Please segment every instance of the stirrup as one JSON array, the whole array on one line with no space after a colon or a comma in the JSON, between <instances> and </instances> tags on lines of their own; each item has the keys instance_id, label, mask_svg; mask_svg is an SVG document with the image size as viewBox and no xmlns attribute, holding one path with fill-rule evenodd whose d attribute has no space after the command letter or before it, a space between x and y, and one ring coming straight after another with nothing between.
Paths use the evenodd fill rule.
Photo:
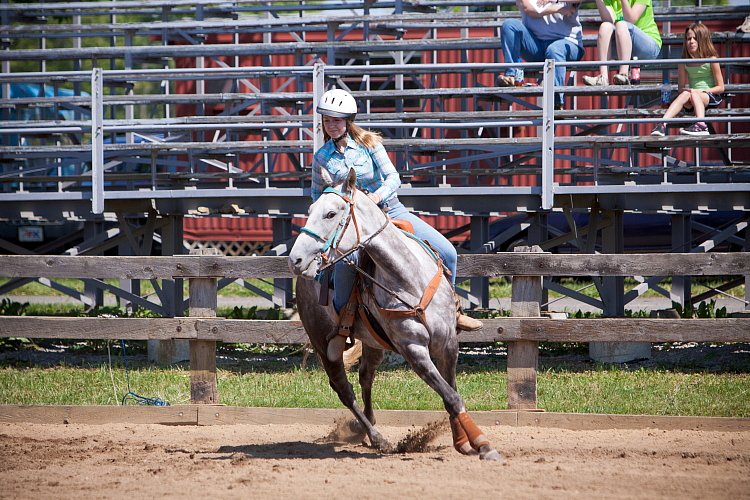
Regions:
<instances>
[{"instance_id":1,"label":"stirrup","mask_svg":"<svg viewBox=\"0 0 750 500\"><path fill-rule=\"evenodd\" d=\"M347 348L346 340L348 338L338 334L329 340L326 351L326 356L330 362L343 361L343 354Z\"/></svg>"},{"instance_id":2,"label":"stirrup","mask_svg":"<svg viewBox=\"0 0 750 500\"><path fill-rule=\"evenodd\" d=\"M356 311L359 305L358 294L353 292L350 297L349 301L340 312L336 330L328 339L326 355L330 362L342 360L343 354L347 347L346 340L351 337L353 325L355 321Z\"/></svg>"}]
</instances>

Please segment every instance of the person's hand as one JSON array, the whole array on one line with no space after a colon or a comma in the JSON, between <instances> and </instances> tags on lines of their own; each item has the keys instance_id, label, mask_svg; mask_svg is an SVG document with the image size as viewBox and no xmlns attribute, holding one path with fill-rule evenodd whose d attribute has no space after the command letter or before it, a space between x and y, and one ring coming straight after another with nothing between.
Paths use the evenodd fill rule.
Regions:
<instances>
[{"instance_id":1,"label":"person's hand","mask_svg":"<svg viewBox=\"0 0 750 500\"><path fill-rule=\"evenodd\" d=\"M566 16L575 15L577 11L577 5L570 4L566 3L564 7L558 12L564 16Z\"/></svg>"},{"instance_id":2,"label":"person's hand","mask_svg":"<svg viewBox=\"0 0 750 500\"><path fill-rule=\"evenodd\" d=\"M376 193L367 193L368 198L370 198L375 204L379 204L382 200L382 198Z\"/></svg>"}]
</instances>

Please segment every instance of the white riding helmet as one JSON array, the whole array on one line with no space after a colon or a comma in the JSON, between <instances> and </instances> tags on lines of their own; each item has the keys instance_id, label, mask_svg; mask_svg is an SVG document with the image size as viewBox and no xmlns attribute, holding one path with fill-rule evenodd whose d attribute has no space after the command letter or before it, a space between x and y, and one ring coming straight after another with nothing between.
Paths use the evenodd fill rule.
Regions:
<instances>
[{"instance_id":1,"label":"white riding helmet","mask_svg":"<svg viewBox=\"0 0 750 500\"><path fill-rule=\"evenodd\" d=\"M342 89L336 89L334 88L324 93L317 107L316 111L321 114L339 118L348 118L353 119L357 113L357 105L355 100L350 93Z\"/></svg>"}]
</instances>

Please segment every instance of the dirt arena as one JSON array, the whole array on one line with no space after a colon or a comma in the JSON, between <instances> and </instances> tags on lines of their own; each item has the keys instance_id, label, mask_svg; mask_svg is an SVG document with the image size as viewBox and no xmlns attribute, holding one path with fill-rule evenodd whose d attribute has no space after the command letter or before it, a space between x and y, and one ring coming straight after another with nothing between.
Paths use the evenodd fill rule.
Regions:
<instances>
[{"instance_id":1,"label":"dirt arena","mask_svg":"<svg viewBox=\"0 0 750 500\"><path fill-rule=\"evenodd\" d=\"M750 498L750 432L643 430L574 431L554 428L495 426L483 428L488 436L506 458L506 463L486 462L457 454L450 446L450 431L441 429L423 451L398 454L380 454L358 441L345 443L334 421L329 425L247 425L173 426L148 424L64 425L4 423L0 425L0 497L9 499L78 498L503 498L538 499L542 498L705 499L721 498L734 499ZM419 433L419 428L381 427L383 434L395 444Z\"/></svg>"}]
</instances>

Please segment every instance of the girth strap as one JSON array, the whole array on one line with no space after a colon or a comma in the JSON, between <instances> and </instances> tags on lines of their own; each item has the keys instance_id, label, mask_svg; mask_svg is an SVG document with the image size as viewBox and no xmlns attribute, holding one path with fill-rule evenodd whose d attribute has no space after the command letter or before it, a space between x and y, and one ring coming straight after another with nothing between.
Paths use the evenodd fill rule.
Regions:
<instances>
[{"instance_id":1,"label":"girth strap","mask_svg":"<svg viewBox=\"0 0 750 500\"><path fill-rule=\"evenodd\" d=\"M378 306L379 312L385 317L393 318L406 317L417 317L426 327L427 325L425 314L426 309L430 303L440 285L444 272L443 266L440 260L437 272L433 277L426 288L418 305L407 309L389 309Z\"/></svg>"},{"instance_id":2,"label":"girth strap","mask_svg":"<svg viewBox=\"0 0 750 500\"><path fill-rule=\"evenodd\" d=\"M364 304L360 302L359 309L359 317L362 323L367 329L373 339L385 349L396 351L395 347L391 341L380 326L383 335L381 335L376 326L371 323L368 311Z\"/></svg>"}]
</instances>

